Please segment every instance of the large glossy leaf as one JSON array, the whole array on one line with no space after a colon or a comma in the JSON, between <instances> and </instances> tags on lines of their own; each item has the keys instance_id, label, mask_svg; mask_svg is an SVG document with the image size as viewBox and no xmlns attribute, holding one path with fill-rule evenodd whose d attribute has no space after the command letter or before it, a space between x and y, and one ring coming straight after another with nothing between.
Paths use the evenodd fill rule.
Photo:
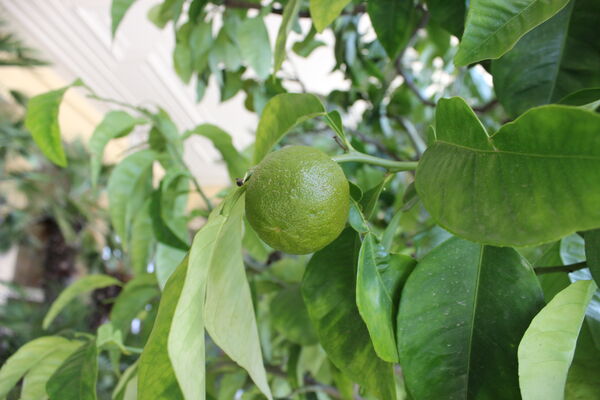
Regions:
<instances>
[{"instance_id":1,"label":"large glossy leaf","mask_svg":"<svg viewBox=\"0 0 600 400\"><path fill-rule=\"evenodd\" d=\"M455 58L456 65L465 65L487 59L494 59L501 56L513 47L518 40L529 31L551 17L567 4L569 0L472 0L470 4L465 26L465 30Z\"/></svg>"},{"instance_id":2,"label":"large glossy leaf","mask_svg":"<svg viewBox=\"0 0 600 400\"><path fill-rule=\"evenodd\" d=\"M425 0L432 19L449 32L457 37L461 37L463 32L466 12L466 2L463 0Z\"/></svg>"},{"instance_id":3,"label":"large glossy leaf","mask_svg":"<svg viewBox=\"0 0 600 400\"><path fill-rule=\"evenodd\" d=\"M98 353L95 340L90 340L81 346L66 359L64 363L60 366L50 378L46 385L46 391L50 400L96 400L96 384L98 372Z\"/></svg>"},{"instance_id":4,"label":"large glossy leaf","mask_svg":"<svg viewBox=\"0 0 600 400\"><path fill-rule=\"evenodd\" d=\"M593 278L598 285L600 282L600 229L596 229L585 233L585 253L587 261L587 265L591 273Z\"/></svg>"},{"instance_id":5,"label":"large glossy leaf","mask_svg":"<svg viewBox=\"0 0 600 400\"><path fill-rule=\"evenodd\" d=\"M418 23L419 16L413 0L379 0L368 2L368 13L374 29L380 42L389 56L393 61L398 54L407 44Z\"/></svg>"},{"instance_id":6,"label":"large glossy leaf","mask_svg":"<svg viewBox=\"0 0 600 400\"><path fill-rule=\"evenodd\" d=\"M600 3L595 0L579 0L571 2L556 15L524 36L511 51L492 63L492 69L496 94L506 110L515 117L533 106L557 102L564 97L581 89L600 85L600 43L595 37L594 33L597 29L597 22L600 18Z\"/></svg>"},{"instance_id":7,"label":"large glossy leaf","mask_svg":"<svg viewBox=\"0 0 600 400\"><path fill-rule=\"evenodd\" d=\"M111 6L111 31L113 38L123 18L128 10L133 4L137 0L113 0Z\"/></svg>"},{"instance_id":8,"label":"large glossy leaf","mask_svg":"<svg viewBox=\"0 0 600 400\"><path fill-rule=\"evenodd\" d=\"M154 326L140 358L138 372L138 399L169 400L185 400L176 378L173 366L168 354L168 338L176 308L187 273L188 262L186 257L168 280L162 295ZM203 341L203 331L201 328L195 337L195 341ZM203 367L204 363L198 363L197 370Z\"/></svg>"},{"instance_id":9,"label":"large glossy leaf","mask_svg":"<svg viewBox=\"0 0 600 400\"><path fill-rule=\"evenodd\" d=\"M276 38L274 54L274 70L273 74L277 73L281 67L286 56L286 46L288 35L291 30L299 12L301 4L301 0L289 0L285 6L280 27Z\"/></svg>"},{"instance_id":10,"label":"large glossy leaf","mask_svg":"<svg viewBox=\"0 0 600 400\"><path fill-rule=\"evenodd\" d=\"M111 174L107 187L109 202L109 210L112 224L116 232L119 236L124 246L127 246L128 240L128 229L129 223L135 214L143 205L147 198L147 190L151 188L151 174L151 166L157 154L150 150L142 150L131 155L126 158L117 165Z\"/></svg>"},{"instance_id":11,"label":"large glossy leaf","mask_svg":"<svg viewBox=\"0 0 600 400\"><path fill-rule=\"evenodd\" d=\"M294 285L280 291L272 300L270 308L273 325L284 337L292 342L302 345L310 345L318 343L318 340L311 324L305 304L301 294L299 285Z\"/></svg>"},{"instance_id":12,"label":"large glossy leaf","mask_svg":"<svg viewBox=\"0 0 600 400\"><path fill-rule=\"evenodd\" d=\"M572 284L555 296L533 320L524 335L518 349L519 365L519 381L522 395L524 400L544 400L563 399L566 379L573 357L577 340L585 314L586 309L596 287L593 281L579 281Z\"/></svg>"},{"instance_id":13,"label":"large glossy leaf","mask_svg":"<svg viewBox=\"0 0 600 400\"><path fill-rule=\"evenodd\" d=\"M69 286L64 290L61 293L51 306L46 315L43 321L43 328L47 329L52 322L65 306L80 295L86 293L109 286L116 285L121 285L121 282L117 279L107 275L89 275L80 279Z\"/></svg>"},{"instance_id":14,"label":"large glossy leaf","mask_svg":"<svg viewBox=\"0 0 600 400\"><path fill-rule=\"evenodd\" d=\"M242 230L244 203L243 197L236 201L235 195L226 203L221 212L225 222L211 239L200 242L195 247L203 247L198 250L198 258L194 258L195 254L193 247L190 260L191 267L208 269L205 305L204 310L206 329L215 343L232 359L246 370L252 379L265 396L272 398L265 372L250 288L246 277L242 255Z\"/></svg>"},{"instance_id":15,"label":"large glossy leaf","mask_svg":"<svg viewBox=\"0 0 600 400\"><path fill-rule=\"evenodd\" d=\"M30 341L17 350L4 364L0 370L0 399L5 399L10 390L33 368L40 364L45 358L51 356L53 352L60 348L70 345L70 341L64 338L56 336L43 337Z\"/></svg>"},{"instance_id":16,"label":"large glossy leaf","mask_svg":"<svg viewBox=\"0 0 600 400\"><path fill-rule=\"evenodd\" d=\"M401 289L416 263L411 257L395 254L383 254L372 233L368 233L365 237L360 249L357 274L356 302L361 315L366 324L375 349L379 357L388 362L398 362L398 356L396 340L396 322L397 310Z\"/></svg>"},{"instance_id":17,"label":"large glossy leaf","mask_svg":"<svg viewBox=\"0 0 600 400\"><path fill-rule=\"evenodd\" d=\"M203 136L209 139L221 154L227 166L230 178L234 180L237 178L243 178L249 167L249 161L241 154L237 150L233 145L231 137L229 134L218 127L210 124L204 124L198 126L191 131L191 133Z\"/></svg>"},{"instance_id":18,"label":"large glossy leaf","mask_svg":"<svg viewBox=\"0 0 600 400\"><path fill-rule=\"evenodd\" d=\"M488 244L521 246L539 244L556 240L578 230L594 229L600 226L600 187L597 183L600 178L600 115L574 107L550 105L533 109L489 137L472 110L460 98L442 99L438 105L436 117L437 140L424 154L417 169L416 188L425 207L442 227L467 239Z\"/></svg>"},{"instance_id":19,"label":"large glossy leaf","mask_svg":"<svg viewBox=\"0 0 600 400\"><path fill-rule=\"evenodd\" d=\"M280 141L282 137L294 127L300 123L306 120L320 115L324 115L326 110L321 102L316 96L309 94L296 94L286 93L273 97L267 104L264 109L257 129L254 156L254 163L258 164L271 149Z\"/></svg>"},{"instance_id":20,"label":"large glossy leaf","mask_svg":"<svg viewBox=\"0 0 600 400\"><path fill-rule=\"evenodd\" d=\"M345 6L349 4L351 0L310 0L310 14L315 27L318 32L323 32L325 28L331 24L340 14L344 10Z\"/></svg>"},{"instance_id":21,"label":"large glossy leaf","mask_svg":"<svg viewBox=\"0 0 600 400\"><path fill-rule=\"evenodd\" d=\"M136 119L129 114L123 111L111 111L106 114L101 122L95 129L90 140L89 145L91 156L91 176L92 184L96 186L100 171L105 147L111 139L122 137L131 132L136 125L146 121L142 119Z\"/></svg>"},{"instance_id":22,"label":"large glossy leaf","mask_svg":"<svg viewBox=\"0 0 600 400\"><path fill-rule=\"evenodd\" d=\"M262 17L248 18L239 25L237 38L242 56L262 81L269 76L271 70L273 57L268 32Z\"/></svg>"},{"instance_id":23,"label":"large glossy leaf","mask_svg":"<svg viewBox=\"0 0 600 400\"><path fill-rule=\"evenodd\" d=\"M472 399L483 398L512 400L519 397L517 366L517 346L531 320L543 305L543 295L532 269L513 249L484 246L453 237L429 253L417 266L406 282L401 297L398 318L398 348L408 390L415 399Z\"/></svg>"},{"instance_id":24,"label":"large glossy leaf","mask_svg":"<svg viewBox=\"0 0 600 400\"><path fill-rule=\"evenodd\" d=\"M36 96L30 99L27 106L27 113L25 119L25 126L31 133L35 142L47 158L55 164L62 167L66 167L68 163L64 151L61 140L61 135L58 118L60 105L64 95L67 90L72 87L81 85L82 81L77 81L68 86Z\"/></svg>"},{"instance_id":25,"label":"large glossy leaf","mask_svg":"<svg viewBox=\"0 0 600 400\"><path fill-rule=\"evenodd\" d=\"M355 300L356 288L356 277L355 273L360 241L357 234L348 227L336 240L326 247L314 254L307 267L302 285L302 293L312 322L320 342L332 363L350 378L381 399L396 399L393 369L393 365L378 358L370 339L368 330L360 316Z\"/></svg>"},{"instance_id":26,"label":"large glossy leaf","mask_svg":"<svg viewBox=\"0 0 600 400\"><path fill-rule=\"evenodd\" d=\"M49 379L71 354L83 344L78 341L69 341L71 342L61 344L55 347L53 351L34 365L24 377L20 400L43 400L47 399L46 389L46 385Z\"/></svg>"},{"instance_id":27,"label":"large glossy leaf","mask_svg":"<svg viewBox=\"0 0 600 400\"><path fill-rule=\"evenodd\" d=\"M131 322L144 308L149 303L160 294L155 274L144 274L138 276L126 284L115 301L110 314L110 319L114 326L122 332L124 337L128 334Z\"/></svg>"}]
</instances>

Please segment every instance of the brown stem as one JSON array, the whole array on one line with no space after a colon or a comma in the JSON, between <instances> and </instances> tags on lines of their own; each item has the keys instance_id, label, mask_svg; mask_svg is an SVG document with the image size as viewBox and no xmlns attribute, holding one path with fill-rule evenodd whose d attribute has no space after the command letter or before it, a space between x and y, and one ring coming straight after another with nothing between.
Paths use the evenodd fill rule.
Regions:
<instances>
[{"instance_id":1,"label":"brown stem","mask_svg":"<svg viewBox=\"0 0 600 400\"><path fill-rule=\"evenodd\" d=\"M587 267L587 263L585 262L580 262L572 264L559 266L539 267L535 267L534 270L537 275L545 274L549 273L564 272L568 273L576 271Z\"/></svg>"}]
</instances>

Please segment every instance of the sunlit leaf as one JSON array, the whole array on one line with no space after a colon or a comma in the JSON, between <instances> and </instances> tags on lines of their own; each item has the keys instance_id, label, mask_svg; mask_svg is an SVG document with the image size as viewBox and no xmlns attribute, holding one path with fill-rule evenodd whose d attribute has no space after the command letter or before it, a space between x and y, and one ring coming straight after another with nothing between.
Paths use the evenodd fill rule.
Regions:
<instances>
[{"instance_id":1,"label":"sunlit leaf","mask_svg":"<svg viewBox=\"0 0 600 400\"><path fill-rule=\"evenodd\" d=\"M298 124L309 119L324 114L326 111L322 103L316 96L309 94L296 94L286 93L273 97L267 104L264 109L257 129L254 156L254 163L258 164L271 149L280 141L282 137Z\"/></svg>"},{"instance_id":2,"label":"sunlit leaf","mask_svg":"<svg viewBox=\"0 0 600 400\"><path fill-rule=\"evenodd\" d=\"M51 357L57 349L70 348L72 342L64 338L56 336L43 337L30 341L17 350L4 364L0 370L0 399L4 399L13 387L31 370L42 363L45 358Z\"/></svg>"},{"instance_id":3,"label":"sunlit leaf","mask_svg":"<svg viewBox=\"0 0 600 400\"><path fill-rule=\"evenodd\" d=\"M105 148L111 139L122 137L131 132L136 125L145 122L143 119L136 119L129 114L123 111L111 111L106 114L101 122L95 129L90 140L89 145L91 156L91 178L93 186L97 184Z\"/></svg>"},{"instance_id":4,"label":"sunlit leaf","mask_svg":"<svg viewBox=\"0 0 600 400\"><path fill-rule=\"evenodd\" d=\"M519 366L519 379L521 391L524 400L559 400L564 398L565 384L569 368L573 359L577 340L589 301L597 287L593 281L577 281L556 295L539 313L533 320L524 335L518 348Z\"/></svg>"},{"instance_id":5,"label":"sunlit leaf","mask_svg":"<svg viewBox=\"0 0 600 400\"><path fill-rule=\"evenodd\" d=\"M278 72L282 65L286 55L286 46L288 35L292 28L293 24L297 17L301 4L301 0L291 0L286 3L280 27L276 38L274 54L274 74Z\"/></svg>"},{"instance_id":6,"label":"sunlit leaf","mask_svg":"<svg viewBox=\"0 0 600 400\"><path fill-rule=\"evenodd\" d=\"M127 246L128 240L128 227L130 222L133 217L139 210L147 199L147 192L151 187L151 166L156 157L156 153L150 150L143 150L132 154L119 163L112 172L107 187L109 202L109 210L112 224L116 232L125 246Z\"/></svg>"},{"instance_id":7,"label":"sunlit leaf","mask_svg":"<svg viewBox=\"0 0 600 400\"><path fill-rule=\"evenodd\" d=\"M43 328L47 329L52 322L65 306L82 294L91 292L97 289L115 285L121 286L121 282L117 279L107 275L88 275L78 280L64 289L58 297L53 303L47 313L43 321Z\"/></svg>"},{"instance_id":8,"label":"sunlit leaf","mask_svg":"<svg viewBox=\"0 0 600 400\"><path fill-rule=\"evenodd\" d=\"M310 12L315 27L318 32L323 32L325 28L331 24L340 14L345 7L350 3L350 0L310 0Z\"/></svg>"},{"instance_id":9,"label":"sunlit leaf","mask_svg":"<svg viewBox=\"0 0 600 400\"><path fill-rule=\"evenodd\" d=\"M31 133L35 142L47 158L55 164L62 167L67 167L67 161L62 144L58 117L59 113L59 109L64 95L69 88L82 85L81 81L77 80L71 85L33 97L29 100L25 120L25 126Z\"/></svg>"}]
</instances>

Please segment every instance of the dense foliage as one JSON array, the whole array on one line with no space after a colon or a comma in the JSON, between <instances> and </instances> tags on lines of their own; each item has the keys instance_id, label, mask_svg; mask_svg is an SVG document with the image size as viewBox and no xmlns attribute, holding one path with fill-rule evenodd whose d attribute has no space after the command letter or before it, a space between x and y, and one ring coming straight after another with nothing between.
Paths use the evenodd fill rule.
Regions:
<instances>
[{"instance_id":1,"label":"dense foliage","mask_svg":"<svg viewBox=\"0 0 600 400\"><path fill-rule=\"evenodd\" d=\"M116 247L123 252L127 276L91 273L73 283L54 301L43 321L45 330L65 319L66 307L93 290L121 286L101 327L85 332L66 330L32 340L19 349L0 370L0 397L61 400L104 398L106 382L115 382L112 397L119 400L268 398L315 399L600 399L600 205L600 43L596 36L600 4L593 0L368 0L290 0L264 4L254 1L163 0L148 16L155 25L175 29L174 68L182 81L196 85L199 102L211 78L218 85L223 102L243 92L246 108L260 115L254 145L238 152L229 135L217 126L204 124L181 133L164 110L129 106L108 113L90 139L90 186L102 189L102 157L107 143L145 126L148 140L115 166L105 186ZM342 166L350 185L351 202L347 226L337 239L311 256L292 256L269 248L258 238L244 215L246 179L267 154L285 144L309 144L326 152ZM47 158L60 167L72 168L73 159L62 147L58 114L62 96L72 87L79 87L100 99L79 80L69 86L30 99L25 126ZM290 54L306 57L323 44L321 31L333 31L336 66L350 86L320 97L306 92L294 72ZM232 186L210 199L183 163L185 141L196 134L208 138L224 158ZM133 0L112 0L113 36ZM281 14L278 36L272 42L263 19ZM187 199L194 193L203 199L201 207ZM195 233L189 227L200 218L204 225ZM102 366L109 364L113 371L98 378ZM291 31L302 37L291 44Z\"/></svg>"}]
</instances>

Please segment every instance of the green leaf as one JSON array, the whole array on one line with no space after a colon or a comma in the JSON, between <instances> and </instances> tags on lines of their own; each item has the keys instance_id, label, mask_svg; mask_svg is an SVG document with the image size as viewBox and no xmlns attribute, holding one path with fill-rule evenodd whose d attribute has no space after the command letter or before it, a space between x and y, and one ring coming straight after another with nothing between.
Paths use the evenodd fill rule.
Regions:
<instances>
[{"instance_id":1,"label":"green leaf","mask_svg":"<svg viewBox=\"0 0 600 400\"><path fill-rule=\"evenodd\" d=\"M382 179L380 183L365 192L360 202L366 219L369 220L371 219L377 207L376 206L381 194L385 187L395 175L389 174Z\"/></svg>"},{"instance_id":2,"label":"green leaf","mask_svg":"<svg viewBox=\"0 0 600 400\"><path fill-rule=\"evenodd\" d=\"M58 349L70 346L71 342L64 338L56 336L49 336L32 340L21 347L6 361L0 370L0 399L4 399L13 387L31 370L41 363L47 357L51 357L54 352Z\"/></svg>"},{"instance_id":3,"label":"green leaf","mask_svg":"<svg viewBox=\"0 0 600 400\"><path fill-rule=\"evenodd\" d=\"M188 43L183 41L181 41L176 44L173 54L173 63L175 71L179 77L185 84L189 83L194 69L193 62L192 53Z\"/></svg>"},{"instance_id":4,"label":"green leaf","mask_svg":"<svg viewBox=\"0 0 600 400\"><path fill-rule=\"evenodd\" d=\"M600 284L600 229L596 229L591 231L585 232L584 236L585 242L585 251L587 266L589 269L596 284Z\"/></svg>"},{"instance_id":5,"label":"green leaf","mask_svg":"<svg viewBox=\"0 0 600 400\"><path fill-rule=\"evenodd\" d=\"M160 291L157 284L156 276L153 274L144 274L136 277L125 285L115 301L110 313L110 320L116 328L122 331L125 338L130 329L131 322L144 308L147 304L160 295Z\"/></svg>"},{"instance_id":6,"label":"green leaf","mask_svg":"<svg viewBox=\"0 0 600 400\"><path fill-rule=\"evenodd\" d=\"M51 91L34 97L29 100L25 120L25 127L30 131L35 142L47 158L55 164L62 167L66 167L68 163L62 146L58 115L60 106L65 93L69 88L83 85L81 81L78 80L70 85L57 90Z\"/></svg>"},{"instance_id":7,"label":"green leaf","mask_svg":"<svg viewBox=\"0 0 600 400\"><path fill-rule=\"evenodd\" d=\"M380 254L381 251L372 233L368 233L364 239L359 253L357 279L356 300L359 311L366 324L377 355L385 361L398 363L398 356L395 331L395 324L401 289L416 263L411 257L395 254Z\"/></svg>"},{"instance_id":8,"label":"green leaf","mask_svg":"<svg viewBox=\"0 0 600 400\"><path fill-rule=\"evenodd\" d=\"M89 275L82 278L72 284L62 291L58 298L53 303L47 313L43 321L43 329L47 329L52 322L65 306L80 295L86 293L102 288L115 285L120 286L121 282L117 279L107 275Z\"/></svg>"},{"instance_id":9,"label":"green leaf","mask_svg":"<svg viewBox=\"0 0 600 400\"><path fill-rule=\"evenodd\" d=\"M464 26L466 11L466 2L463 0L425 0L432 19L453 35L459 38L462 36L464 30Z\"/></svg>"},{"instance_id":10,"label":"green leaf","mask_svg":"<svg viewBox=\"0 0 600 400\"><path fill-rule=\"evenodd\" d=\"M325 28L331 24L341 13L345 7L349 4L351 0L310 0L310 13L315 27L318 32L323 32Z\"/></svg>"},{"instance_id":11,"label":"green leaf","mask_svg":"<svg viewBox=\"0 0 600 400\"><path fill-rule=\"evenodd\" d=\"M280 27L276 39L274 54L274 67L273 76L277 73L281 67L286 56L286 46L288 35L291 30L300 10L301 2L300 0L289 0L285 6Z\"/></svg>"},{"instance_id":12,"label":"green leaf","mask_svg":"<svg viewBox=\"0 0 600 400\"><path fill-rule=\"evenodd\" d=\"M306 307L302 298L299 285L293 285L280 291L271 301L270 309L272 322L276 330L282 334L285 338L294 343L306 346L318 343L318 340L310 321Z\"/></svg>"},{"instance_id":13,"label":"green leaf","mask_svg":"<svg viewBox=\"0 0 600 400\"><path fill-rule=\"evenodd\" d=\"M363 214L359 205L354 199L350 199L350 208L349 212L348 221L350 225L355 231L359 233L364 234L370 231L370 227L368 222Z\"/></svg>"},{"instance_id":14,"label":"green leaf","mask_svg":"<svg viewBox=\"0 0 600 400\"><path fill-rule=\"evenodd\" d=\"M25 376L23 380L23 383L20 400L40 400L47 399L46 388L46 384L50 378L55 372L65 361L73 353L83 344L78 341L71 341L67 343L62 343L53 348L53 351L35 364Z\"/></svg>"},{"instance_id":15,"label":"green leaf","mask_svg":"<svg viewBox=\"0 0 600 400\"><path fill-rule=\"evenodd\" d=\"M138 378L138 399L166 400L185 400L176 378L173 366L168 353L168 338L172 325L175 311L188 270L188 261L186 257L177 268L166 284L160 303L157 316L151 333L145 346L139 361ZM190 339L189 346L201 342L203 347L203 330L201 329ZM194 371L204 367L204 362L195 367ZM199 393L198 399L202 398Z\"/></svg>"},{"instance_id":16,"label":"green leaf","mask_svg":"<svg viewBox=\"0 0 600 400\"><path fill-rule=\"evenodd\" d=\"M113 391L112 396L112 400L123 400L128 399L126 396L129 386L132 382L137 381L138 361L132 364L124 371L119 380ZM137 387L137 382L135 382L135 383ZM137 399L137 396L133 398Z\"/></svg>"},{"instance_id":17,"label":"green leaf","mask_svg":"<svg viewBox=\"0 0 600 400\"><path fill-rule=\"evenodd\" d=\"M367 2L367 8L369 16L378 39L386 51L390 59L394 60L399 53L407 44L417 26L419 20L419 16L413 0L378 0Z\"/></svg>"},{"instance_id":18,"label":"green leaf","mask_svg":"<svg viewBox=\"0 0 600 400\"><path fill-rule=\"evenodd\" d=\"M101 325L97 330L96 343L96 347L99 352L105 350L111 352L112 350L124 353L128 353L123 344L123 334L121 330L116 328L110 321Z\"/></svg>"},{"instance_id":19,"label":"green leaf","mask_svg":"<svg viewBox=\"0 0 600 400\"><path fill-rule=\"evenodd\" d=\"M567 400L576 399L593 399L600 398L600 380L597 379L600 374L600 349L595 345L589 326L584 323L579 334L572 364L569 369L565 390L565 397Z\"/></svg>"},{"instance_id":20,"label":"green leaf","mask_svg":"<svg viewBox=\"0 0 600 400\"><path fill-rule=\"evenodd\" d=\"M259 16L254 18L249 18L243 21L239 27L237 34L237 38L242 56L247 63L256 73L259 79L264 80L269 76L272 65L272 52L268 32L262 17Z\"/></svg>"},{"instance_id":21,"label":"green leaf","mask_svg":"<svg viewBox=\"0 0 600 400\"><path fill-rule=\"evenodd\" d=\"M514 249L484 246L453 237L441 245L421 260L405 284L400 301L398 320L398 348L408 390L415 399L473 399L477 398L504 399L520 398L518 384L517 346L531 320L544 304L541 290L532 269Z\"/></svg>"},{"instance_id":22,"label":"green leaf","mask_svg":"<svg viewBox=\"0 0 600 400\"><path fill-rule=\"evenodd\" d=\"M455 60L456 66L463 66L482 60L498 58L512 48L519 39L529 31L551 17L563 8L570 0L507 0L503 1L491 0L473 0L470 4L466 21L465 29Z\"/></svg>"},{"instance_id":23,"label":"green leaf","mask_svg":"<svg viewBox=\"0 0 600 400\"><path fill-rule=\"evenodd\" d=\"M97 184L102 162L105 147L111 139L122 137L130 133L136 125L146 122L142 119L136 119L124 111L109 111L104 117L93 133L89 143L89 147L91 155L91 179L94 186Z\"/></svg>"},{"instance_id":24,"label":"green leaf","mask_svg":"<svg viewBox=\"0 0 600 400\"><path fill-rule=\"evenodd\" d=\"M163 289L172 273L185 257L187 253L187 251L165 245L166 244L158 243L154 262L157 280L160 288Z\"/></svg>"},{"instance_id":25,"label":"green leaf","mask_svg":"<svg viewBox=\"0 0 600 400\"><path fill-rule=\"evenodd\" d=\"M302 292L308 312L320 342L333 364L349 377L379 398L392 400L396 398L393 369L392 365L379 359L374 349L367 329L359 314L355 299L356 287L355 271L360 242L357 234L348 227L334 242L314 254L307 267L302 285Z\"/></svg>"},{"instance_id":26,"label":"green leaf","mask_svg":"<svg viewBox=\"0 0 600 400\"><path fill-rule=\"evenodd\" d=\"M150 212L151 199L147 199L144 204L134 216L131 227L131 239L129 243L129 253L131 261L131 265L135 275L140 275L146 272L155 242L155 237L153 231L152 219Z\"/></svg>"},{"instance_id":27,"label":"green leaf","mask_svg":"<svg viewBox=\"0 0 600 400\"><path fill-rule=\"evenodd\" d=\"M127 157L116 166L109 179L107 188L111 221L116 232L119 236L124 246L127 246L128 240L128 227L135 214L143 205L147 198L147 190L151 188L151 170L152 164L156 157L156 153L150 150L143 150L132 154Z\"/></svg>"},{"instance_id":28,"label":"green leaf","mask_svg":"<svg viewBox=\"0 0 600 400\"><path fill-rule=\"evenodd\" d=\"M267 104L264 109L257 129L254 156L254 163L258 164L266 155L282 138L287 133L298 124L316 116L324 115L326 111L322 103L316 96L309 94L297 94L285 93L273 97Z\"/></svg>"},{"instance_id":29,"label":"green leaf","mask_svg":"<svg viewBox=\"0 0 600 400\"><path fill-rule=\"evenodd\" d=\"M208 270L206 285L206 297L204 307L204 314L206 329L215 343L233 360L245 369L261 391L267 398L272 399L265 372L250 288L247 281L242 256L242 219L244 207L243 197L236 201L236 197L232 197L223 207L221 217L225 218L224 222L210 239L203 238L193 247L190 263L194 268ZM196 259L194 247L199 248Z\"/></svg>"},{"instance_id":30,"label":"green leaf","mask_svg":"<svg viewBox=\"0 0 600 400\"><path fill-rule=\"evenodd\" d=\"M218 127L210 124L202 124L189 131L189 134L195 134L206 137L212 142L215 147L221 154L227 166L230 178L233 180L244 177L245 174L249 167L249 161L241 154L237 150L233 145L231 137L229 134Z\"/></svg>"},{"instance_id":31,"label":"green leaf","mask_svg":"<svg viewBox=\"0 0 600 400\"><path fill-rule=\"evenodd\" d=\"M572 93L589 87L600 86L600 43L594 37L600 15L600 3L594 0L579 0L571 2L556 15L524 36L511 51L492 63L492 73L494 77L494 85L498 98L506 110L513 116L517 116L531 107L555 102Z\"/></svg>"},{"instance_id":32,"label":"green leaf","mask_svg":"<svg viewBox=\"0 0 600 400\"><path fill-rule=\"evenodd\" d=\"M589 89L583 89L570 94L566 96L559 101L559 104L571 105L576 106L583 107L593 111L597 109L600 104L600 88L591 88Z\"/></svg>"},{"instance_id":33,"label":"green leaf","mask_svg":"<svg viewBox=\"0 0 600 400\"><path fill-rule=\"evenodd\" d=\"M182 390L186 398L204 399L205 372L197 370L199 365L204 365L204 341L202 335L198 334L205 326L213 341L232 359L248 371L251 377L263 393L270 399L272 399L263 364L252 300L243 265L241 245L242 217L244 202L239 197L243 191L238 190L212 212L206 225L197 233L192 246L189 261L190 267L176 308L168 341L169 355Z\"/></svg>"},{"instance_id":34,"label":"green leaf","mask_svg":"<svg viewBox=\"0 0 600 400\"><path fill-rule=\"evenodd\" d=\"M189 182L190 176L188 171L179 169L170 169L160 183L159 189L155 190L152 196L150 208L151 212L154 234L158 242L187 251L189 248L189 241L187 225L187 219L185 215L185 209L187 202L187 193L189 189Z\"/></svg>"},{"instance_id":35,"label":"green leaf","mask_svg":"<svg viewBox=\"0 0 600 400\"><path fill-rule=\"evenodd\" d=\"M600 142L597 134L600 129L600 115L574 107L551 105L532 109L513 122L505 125L490 138L473 112L461 98L442 99L438 105L436 119L437 140L425 153L419 163L416 178L416 190L425 207L441 226L464 238L485 244L523 246L555 241L575 231L600 227L600 186L594 183L600 181Z\"/></svg>"},{"instance_id":36,"label":"green leaf","mask_svg":"<svg viewBox=\"0 0 600 400\"><path fill-rule=\"evenodd\" d=\"M113 0L111 6L111 32L114 39L114 37L116 32L124 16L128 10L133 4L137 0Z\"/></svg>"},{"instance_id":37,"label":"green leaf","mask_svg":"<svg viewBox=\"0 0 600 400\"><path fill-rule=\"evenodd\" d=\"M533 320L524 335L518 348L519 366L519 379L521 391L524 400L532 400L539 399L548 400L564 398L565 383L570 365L573 359L576 343L589 301L597 287L593 281L579 281L572 284L554 297L539 313Z\"/></svg>"},{"instance_id":38,"label":"green leaf","mask_svg":"<svg viewBox=\"0 0 600 400\"><path fill-rule=\"evenodd\" d=\"M95 340L89 340L68 357L64 363L60 366L50 378L47 383L46 388L49 400L96 400L96 383L98 372L98 349L97 351Z\"/></svg>"},{"instance_id":39,"label":"green leaf","mask_svg":"<svg viewBox=\"0 0 600 400\"><path fill-rule=\"evenodd\" d=\"M234 42L232 37L226 32L226 28L222 28L213 43L211 54L213 56L219 61L224 64L225 68L230 71L234 71L239 69L243 62L241 52L238 45Z\"/></svg>"},{"instance_id":40,"label":"green leaf","mask_svg":"<svg viewBox=\"0 0 600 400\"><path fill-rule=\"evenodd\" d=\"M247 220L248 219L244 218L244 235L242 240L243 248L256 260L263 263L267 261L269 255L271 250L258 236Z\"/></svg>"}]
</instances>

